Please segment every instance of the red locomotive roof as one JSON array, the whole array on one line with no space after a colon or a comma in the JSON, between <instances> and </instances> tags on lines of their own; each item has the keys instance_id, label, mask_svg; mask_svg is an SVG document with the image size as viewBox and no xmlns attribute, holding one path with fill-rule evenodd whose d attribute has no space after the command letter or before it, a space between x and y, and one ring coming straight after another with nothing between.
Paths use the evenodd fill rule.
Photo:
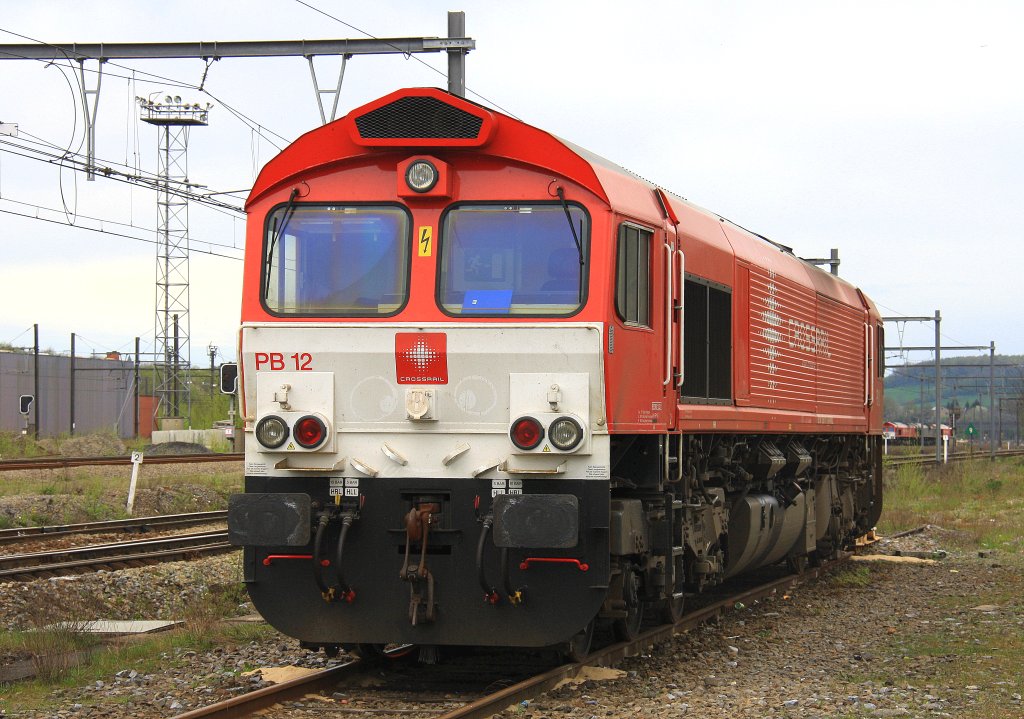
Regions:
<instances>
[{"instance_id":1,"label":"red locomotive roof","mask_svg":"<svg viewBox=\"0 0 1024 719\"><path fill-rule=\"evenodd\" d=\"M268 163L260 173L247 201L247 207L266 194L297 176L344 162L349 159L406 147L419 152L427 148L465 149L484 148L487 154L545 168L582 185L605 201L609 199L590 162L549 133L435 88L417 88L400 90L354 110L345 117L304 134ZM395 123L405 130L405 136L395 136ZM380 128L387 120L391 120L387 132ZM401 114L402 123L393 122Z\"/></svg>"},{"instance_id":2,"label":"red locomotive roof","mask_svg":"<svg viewBox=\"0 0 1024 719\"><path fill-rule=\"evenodd\" d=\"M490 155L543 168L580 184L608 203L617 212L638 218L662 217L654 191L658 187L613 162L523 122L436 88L401 89L352 111L345 117L304 134L267 164L258 177L247 201L247 208L268 193L312 171L341 164L350 159L406 147L418 152L425 148L480 149ZM849 306L871 308L872 304L849 283L806 263L791 254L719 216L676 195L664 193L679 221L679 232L687 240L688 250L711 280L733 285L733 259L746 260ZM396 125L405 132L396 134Z\"/></svg>"}]
</instances>

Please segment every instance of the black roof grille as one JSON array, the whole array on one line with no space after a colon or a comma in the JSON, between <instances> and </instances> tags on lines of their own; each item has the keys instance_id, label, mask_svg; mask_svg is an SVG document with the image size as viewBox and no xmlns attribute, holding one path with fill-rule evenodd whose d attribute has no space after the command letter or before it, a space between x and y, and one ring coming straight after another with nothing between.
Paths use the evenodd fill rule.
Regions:
<instances>
[{"instance_id":1,"label":"black roof grille","mask_svg":"<svg viewBox=\"0 0 1024 719\"><path fill-rule=\"evenodd\" d=\"M394 139L398 138L437 139L451 138L474 139L478 137L483 122L482 118L452 106L433 97L405 97L356 118L355 122L361 137L365 139Z\"/></svg>"}]
</instances>

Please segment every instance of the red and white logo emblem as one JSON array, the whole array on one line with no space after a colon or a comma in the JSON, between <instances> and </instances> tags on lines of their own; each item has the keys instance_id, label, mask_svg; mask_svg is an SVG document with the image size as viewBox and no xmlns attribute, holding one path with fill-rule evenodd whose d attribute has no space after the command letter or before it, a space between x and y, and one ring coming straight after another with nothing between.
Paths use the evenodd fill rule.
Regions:
<instances>
[{"instance_id":1,"label":"red and white logo emblem","mask_svg":"<svg viewBox=\"0 0 1024 719\"><path fill-rule=\"evenodd\" d=\"M396 375L398 384L448 384L446 337L446 333L395 333L395 344Z\"/></svg>"}]
</instances>

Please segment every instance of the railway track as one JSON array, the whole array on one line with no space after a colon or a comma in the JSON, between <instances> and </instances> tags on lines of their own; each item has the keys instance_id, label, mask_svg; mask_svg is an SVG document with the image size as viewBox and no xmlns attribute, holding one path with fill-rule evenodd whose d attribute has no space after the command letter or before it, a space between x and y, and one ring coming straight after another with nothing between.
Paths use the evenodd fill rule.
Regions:
<instances>
[{"instance_id":1,"label":"railway track","mask_svg":"<svg viewBox=\"0 0 1024 719\"><path fill-rule=\"evenodd\" d=\"M227 530L132 541L112 543L49 551L0 556L0 581L21 581L105 570L113 570L144 566L160 562L175 561L238 550L227 541L227 532Z\"/></svg>"},{"instance_id":2,"label":"railway track","mask_svg":"<svg viewBox=\"0 0 1024 719\"><path fill-rule=\"evenodd\" d=\"M681 633L717 618L736 606L781 593L801 581L818 577L840 563L841 559L820 568L809 569L801 575L790 574L713 599L707 604L687 612L678 623L661 625L647 630L631 641L615 643L593 651L585 662L543 666L542 671L519 677L506 668L503 681L491 681L491 686L480 692L478 680L459 684L459 690L448 687L441 693L433 686L421 691L401 678L409 675L389 668L382 670L384 687L374 688L357 684L360 697L370 697L366 706L352 704L337 698L347 693L345 684L377 664L357 660L268 687L178 715L172 719L240 719L273 707L272 717L335 717L345 714L431 716L440 719L483 719L519 702L532 699L551 690L563 680L575 677L587 666L611 666L626 658L641 654ZM486 680L493 679L491 672L474 659L471 669ZM416 672L431 671L429 666L419 666ZM329 697L310 698L320 693L329 693ZM455 671L461 681L465 673Z\"/></svg>"},{"instance_id":3,"label":"railway track","mask_svg":"<svg viewBox=\"0 0 1024 719\"><path fill-rule=\"evenodd\" d=\"M87 466L105 466L130 465L132 459L128 456L112 457L47 457L0 460L0 472L35 469L56 469ZM240 462L244 460L244 453L230 453L224 454L211 453L207 454L177 455L152 455L145 458L145 464L177 464L223 462ZM923 465L935 463L935 457L930 455L901 456L889 455L885 460L887 465L919 464ZM970 454L959 453L950 455L949 462L986 459L991 455L986 451L980 450ZM997 458L1024 456L1024 449L998 450L994 453Z\"/></svg>"},{"instance_id":4,"label":"railway track","mask_svg":"<svg viewBox=\"0 0 1024 719\"><path fill-rule=\"evenodd\" d=\"M0 460L0 471L7 471L41 469L57 469L88 466L104 466L131 465L131 456L118 456L116 457L49 457L23 458L8 460ZM203 454L169 455L147 455L144 459L144 464L179 464L221 462L240 462L244 460L244 453L209 453Z\"/></svg>"},{"instance_id":5,"label":"railway track","mask_svg":"<svg viewBox=\"0 0 1024 719\"><path fill-rule=\"evenodd\" d=\"M130 455L116 457L46 457L0 460L0 472L36 469L57 469L88 466L114 466L131 464ZM225 462L244 462L244 453L209 453L207 454L175 455L150 455L145 458L145 464L177 464ZM930 455L900 456L889 455L885 460L887 465L894 466L910 464L926 465L935 463L935 457ZM980 450L971 454L958 453L949 456L950 462L974 459L987 459L990 454L986 451ZM1024 456L1024 448L1013 450L997 450L994 455L998 458Z\"/></svg>"},{"instance_id":6,"label":"railway track","mask_svg":"<svg viewBox=\"0 0 1024 719\"><path fill-rule=\"evenodd\" d=\"M936 458L932 455L897 456L889 455L884 461L886 466L927 465L936 464ZM949 463L976 460L989 459L990 455L987 451L977 451L972 454L959 453L950 455L948 459ZM1024 449L1015 449L1013 450L998 450L994 453L996 458L1007 458L1024 456Z\"/></svg>"},{"instance_id":7,"label":"railway track","mask_svg":"<svg viewBox=\"0 0 1024 719\"><path fill-rule=\"evenodd\" d=\"M0 546L21 543L28 541L54 539L77 535L118 533L133 534L141 534L211 523L227 521L227 510L170 515L166 515L62 525L40 526L0 529Z\"/></svg>"}]
</instances>

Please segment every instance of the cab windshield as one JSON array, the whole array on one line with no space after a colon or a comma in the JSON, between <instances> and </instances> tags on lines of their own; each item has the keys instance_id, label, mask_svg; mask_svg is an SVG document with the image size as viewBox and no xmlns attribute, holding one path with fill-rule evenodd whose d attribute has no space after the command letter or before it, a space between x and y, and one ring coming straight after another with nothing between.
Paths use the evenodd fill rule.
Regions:
<instances>
[{"instance_id":1,"label":"cab windshield","mask_svg":"<svg viewBox=\"0 0 1024 719\"><path fill-rule=\"evenodd\" d=\"M541 316L567 316L575 313L583 304L589 242L589 219L582 207L568 205L568 215L561 204L502 205L458 206L445 214L441 235L438 292L440 306L449 315L499 316L514 315Z\"/></svg>"},{"instance_id":2,"label":"cab windshield","mask_svg":"<svg viewBox=\"0 0 1024 719\"><path fill-rule=\"evenodd\" d=\"M397 207L373 206L296 205L278 207L268 217L264 250L264 300L268 311L280 314L322 316L386 316L396 314L406 302L408 291L408 260L410 253L410 224L407 212Z\"/></svg>"}]
</instances>

